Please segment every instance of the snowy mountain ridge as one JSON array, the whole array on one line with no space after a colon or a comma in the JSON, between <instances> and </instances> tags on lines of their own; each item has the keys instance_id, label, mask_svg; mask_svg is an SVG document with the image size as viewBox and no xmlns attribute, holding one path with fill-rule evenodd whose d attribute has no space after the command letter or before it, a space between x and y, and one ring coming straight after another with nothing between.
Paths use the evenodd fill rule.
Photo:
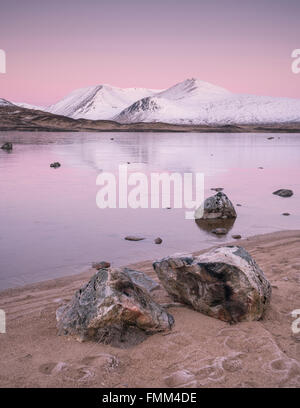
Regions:
<instances>
[{"instance_id":1,"label":"snowy mountain ridge","mask_svg":"<svg viewBox=\"0 0 300 408\"><path fill-rule=\"evenodd\" d=\"M195 78L190 78L164 90L156 90L144 88L119 88L104 84L75 90L56 103L48 107L39 107L23 103L13 103L24 108L43 110L55 114L70 117L74 119L111 120L125 124L129 123L146 122L144 123L157 122L185 125L232 125L300 122L300 99L279 97L260 96L241 94L235 94L223 88ZM5 100L0 98L0 105L11 104Z\"/></svg>"}]
</instances>

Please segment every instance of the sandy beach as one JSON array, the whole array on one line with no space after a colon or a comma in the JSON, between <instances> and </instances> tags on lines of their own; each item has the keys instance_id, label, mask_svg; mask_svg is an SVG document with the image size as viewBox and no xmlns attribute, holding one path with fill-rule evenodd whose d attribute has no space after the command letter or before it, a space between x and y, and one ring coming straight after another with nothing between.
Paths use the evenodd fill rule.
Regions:
<instances>
[{"instance_id":1,"label":"sandy beach","mask_svg":"<svg viewBox=\"0 0 300 408\"><path fill-rule=\"evenodd\" d=\"M271 283L273 291L271 305L264 319L256 322L248 322L231 325L196 312L185 306L169 308L175 319L173 330L148 337L143 343L128 349L121 349L91 342L81 343L69 337L57 336L55 313L58 306L69 299L96 271L91 269L79 275L49 281L0 292L0 308L7 313L7 333L0 335L1 358L0 367L0 387L212 387L300 387L300 336L292 333L292 310L300 308L300 231L286 231L257 236L238 241L255 259ZM151 260L134 264L129 267L143 271L156 280ZM161 303L172 302L162 287L152 293L155 300Z\"/></svg>"}]
</instances>

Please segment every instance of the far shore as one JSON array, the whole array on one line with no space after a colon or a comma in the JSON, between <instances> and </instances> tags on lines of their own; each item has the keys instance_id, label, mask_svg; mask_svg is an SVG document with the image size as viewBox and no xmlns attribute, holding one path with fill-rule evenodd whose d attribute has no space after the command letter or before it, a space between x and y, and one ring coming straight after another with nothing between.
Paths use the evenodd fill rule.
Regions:
<instances>
[{"instance_id":1,"label":"far shore","mask_svg":"<svg viewBox=\"0 0 300 408\"><path fill-rule=\"evenodd\" d=\"M41 111L23 108L15 106L2 106L0 109L0 131L20 131L63 132L172 132L217 133L300 133L300 123L271 123L252 125L254 124L202 125L196 125L160 123L161 122L149 123L143 122L126 124L108 120L99 120L73 119L65 116L57 115Z\"/></svg>"},{"instance_id":2,"label":"far shore","mask_svg":"<svg viewBox=\"0 0 300 408\"><path fill-rule=\"evenodd\" d=\"M300 387L300 337L292 332L292 311L300 308L299 298L300 288L300 229L259 235L233 242L232 245L242 245L255 259L271 283L273 292L270 307L263 320L232 325L196 312L186 306L169 308L175 319L175 325L171 332L151 335L142 343L126 350L92 342L81 343L72 338L57 335L55 312L59 305L69 300L79 288L83 286L96 271L91 268L80 274L28 285L0 292L0 308L7 313L7 333L0 335L1 358L0 365L0 387L169 387ZM157 281L152 265L152 260L129 265L133 269L141 270ZM172 302L161 286L151 293L155 300L163 305Z\"/></svg>"}]
</instances>

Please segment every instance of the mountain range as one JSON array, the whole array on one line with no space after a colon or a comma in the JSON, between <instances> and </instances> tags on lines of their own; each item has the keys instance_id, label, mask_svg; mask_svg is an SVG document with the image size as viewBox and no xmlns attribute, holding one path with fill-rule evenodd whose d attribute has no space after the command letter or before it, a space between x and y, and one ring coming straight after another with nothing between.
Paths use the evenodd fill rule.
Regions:
<instances>
[{"instance_id":1,"label":"mountain range","mask_svg":"<svg viewBox=\"0 0 300 408\"><path fill-rule=\"evenodd\" d=\"M35 109L75 119L102 120L109 120L121 123L136 123L140 122L151 123L158 122L181 125L200 125L211 126L266 124L300 122L300 99L293 98L260 96L233 93L221 87L197 79L191 78L164 90L157 90L142 88L119 88L108 85L101 85L75 90L58 102L48 107L38 107L23 103L14 104L24 108Z\"/></svg>"}]
</instances>

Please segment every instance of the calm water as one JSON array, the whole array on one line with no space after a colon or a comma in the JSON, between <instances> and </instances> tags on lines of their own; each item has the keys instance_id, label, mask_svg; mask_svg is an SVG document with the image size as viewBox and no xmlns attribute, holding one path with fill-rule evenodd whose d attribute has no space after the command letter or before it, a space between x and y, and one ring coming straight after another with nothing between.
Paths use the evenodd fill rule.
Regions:
<instances>
[{"instance_id":1,"label":"calm water","mask_svg":"<svg viewBox=\"0 0 300 408\"><path fill-rule=\"evenodd\" d=\"M6 288L80 272L93 261L109 260L115 267L140 260L152 259L176 252L197 250L222 242L232 241L231 234L238 233L244 237L257 234L287 229L300 229L300 134L274 134L274 140L268 140L269 134L206 134L152 133L10 133L0 132L0 143L9 140L15 143L12 153L0 152L0 289ZM128 170L146 172L205 172L205 197L213 194L211 187L222 187L234 204L241 203L242 207L236 207L239 216L227 236L219 238L198 227L194 220L185 220L184 209L112 209L100 210L96 205L96 194L100 187L96 185L96 177L102 171L118 172L118 165L127 162L131 163ZM290 198L281 198L271 194L278 188L290 188L294 190L294 196ZM125 235L145 235L146 240L138 242L124 241ZM54 170L48 166L53 161L61 161L62 167ZM160 246L152 242L158 235L164 240ZM282 216L283 211L291 213L290 217Z\"/></svg>"}]
</instances>

